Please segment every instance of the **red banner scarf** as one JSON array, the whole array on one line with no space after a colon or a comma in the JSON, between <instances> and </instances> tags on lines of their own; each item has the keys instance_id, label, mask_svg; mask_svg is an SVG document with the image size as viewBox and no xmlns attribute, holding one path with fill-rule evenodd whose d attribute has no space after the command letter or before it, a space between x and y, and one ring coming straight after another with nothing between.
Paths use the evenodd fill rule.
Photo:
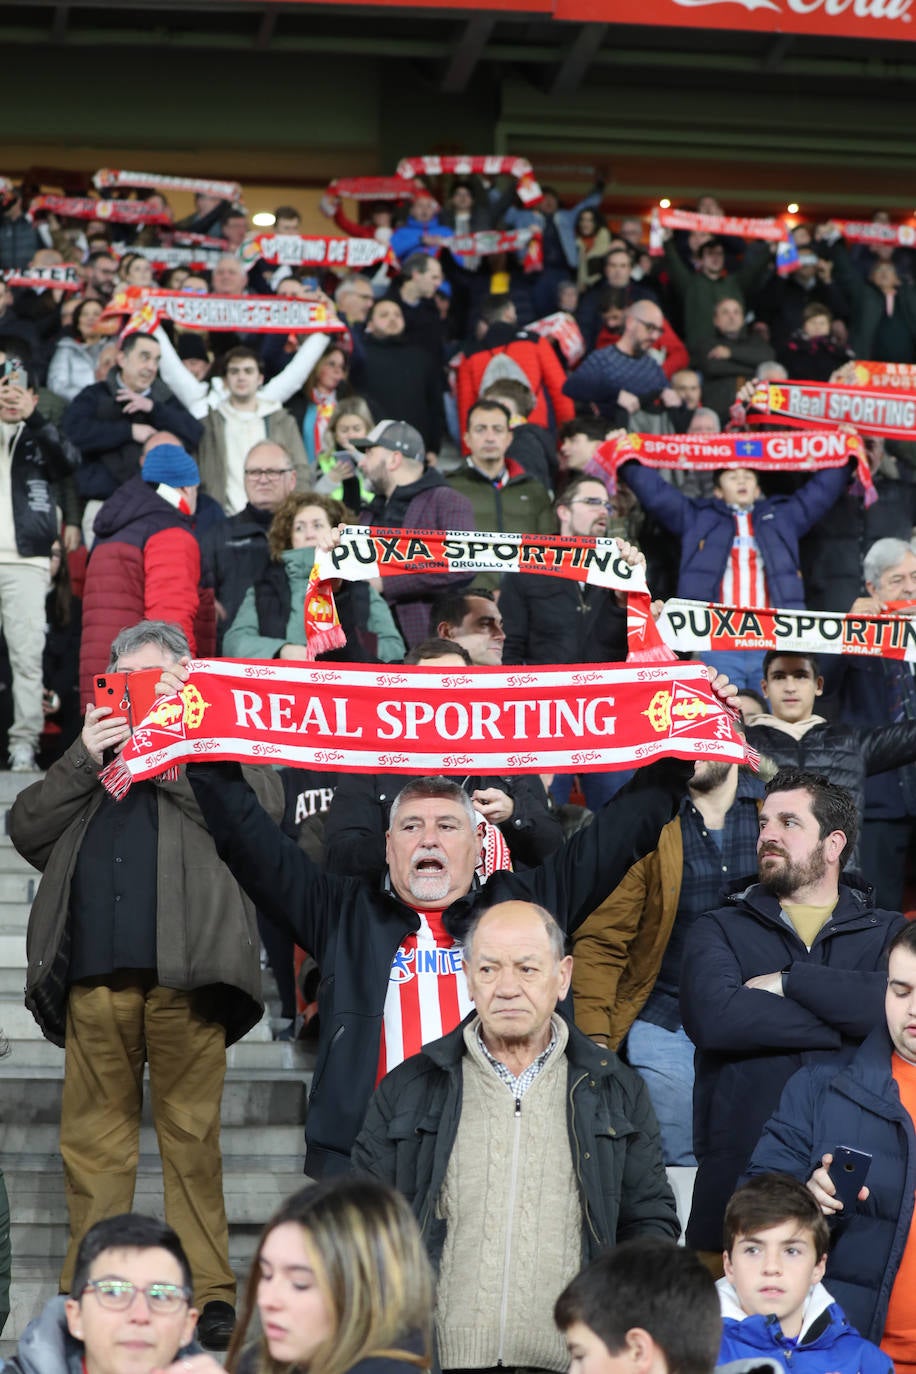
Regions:
<instances>
[{"instance_id":1,"label":"red banner scarf","mask_svg":"<svg viewBox=\"0 0 916 1374\"><path fill-rule=\"evenodd\" d=\"M171 212L143 201L127 200L106 200L87 197L81 198L52 195L40 195L32 199L27 216L32 219L36 213L50 213L67 218L106 221L131 224L155 224L168 225L173 222Z\"/></svg>"},{"instance_id":2,"label":"red banner scarf","mask_svg":"<svg viewBox=\"0 0 916 1374\"><path fill-rule=\"evenodd\" d=\"M628 661L669 661L671 656L655 630L643 566L632 567L621 557L617 540L606 538L581 538L508 533L492 533L343 526L340 531L340 542L330 553L318 552L313 573L315 594L330 600L333 579L360 580L417 573L522 572L559 577L627 593ZM309 609L306 613L307 640L309 631Z\"/></svg>"},{"instance_id":3,"label":"red banner scarf","mask_svg":"<svg viewBox=\"0 0 916 1374\"><path fill-rule=\"evenodd\" d=\"M227 240L223 238L181 230L175 230L169 237L174 245L189 245L220 250L224 253L228 252L230 246Z\"/></svg>"},{"instance_id":4,"label":"red banner scarf","mask_svg":"<svg viewBox=\"0 0 916 1374\"><path fill-rule=\"evenodd\" d=\"M411 201L424 189L411 180L396 175L396 177L354 177L336 178L327 187L325 195L334 198L347 197L361 201Z\"/></svg>"},{"instance_id":5,"label":"red banner scarf","mask_svg":"<svg viewBox=\"0 0 916 1374\"><path fill-rule=\"evenodd\" d=\"M600 445L591 459L615 481L620 463L634 459L646 466L660 469L711 470L737 467L763 471L807 471L844 466L852 456L856 459L858 477L866 491L875 500L874 489L863 445L857 435L835 430L814 430L805 433L759 432L753 434L683 435L660 436L645 434L628 434Z\"/></svg>"},{"instance_id":6,"label":"red banner scarf","mask_svg":"<svg viewBox=\"0 0 916 1374\"><path fill-rule=\"evenodd\" d=\"M211 250L189 246L167 246L159 245L151 247L119 243L112 246L112 251L123 257L127 253L141 255L150 262L154 272L161 272L183 266L195 271L207 271L212 269L224 254L222 250Z\"/></svg>"},{"instance_id":7,"label":"red banner scarf","mask_svg":"<svg viewBox=\"0 0 916 1374\"><path fill-rule=\"evenodd\" d=\"M786 424L809 428L820 428L827 424L851 424L868 434L913 441L916 437L916 397L901 395L888 395L885 390L806 381L759 384L750 403L755 410L764 413L758 418L749 414L749 423L766 423L766 417L777 417Z\"/></svg>"},{"instance_id":8,"label":"red banner scarf","mask_svg":"<svg viewBox=\"0 0 916 1374\"><path fill-rule=\"evenodd\" d=\"M446 248L455 256L464 255L480 257L524 251L523 270L527 272L541 271L543 264L543 240L539 230L529 227L515 230L483 230L441 239L440 246Z\"/></svg>"},{"instance_id":9,"label":"red banner scarf","mask_svg":"<svg viewBox=\"0 0 916 1374\"><path fill-rule=\"evenodd\" d=\"M518 183L516 190L520 200L529 208L539 203L543 198L543 193L534 176L531 164L525 158L495 155L475 156L430 156L403 158L396 167L398 176L407 179L422 176L436 176L444 174L467 176L474 174L489 176L508 175L517 179Z\"/></svg>"},{"instance_id":10,"label":"red banner scarf","mask_svg":"<svg viewBox=\"0 0 916 1374\"><path fill-rule=\"evenodd\" d=\"M788 228L784 222L771 217L757 218L705 214L670 208L664 209L660 208L652 212L650 224L650 255L657 256L662 254L662 239L655 226L693 232L705 232L715 236L730 236L776 242L783 242L788 236Z\"/></svg>"},{"instance_id":11,"label":"red banner scarf","mask_svg":"<svg viewBox=\"0 0 916 1374\"><path fill-rule=\"evenodd\" d=\"M235 202L240 200L242 193L240 183L185 176L174 176L105 168L97 171L93 177L93 185L98 189L117 187L131 187L193 192Z\"/></svg>"},{"instance_id":12,"label":"red banner scarf","mask_svg":"<svg viewBox=\"0 0 916 1374\"><path fill-rule=\"evenodd\" d=\"M323 303L287 297L261 296L201 296L129 286L116 294L102 313L102 317L125 315L142 317L145 321L141 328L153 327L164 317L185 328L219 332L287 333L340 333L347 328Z\"/></svg>"},{"instance_id":13,"label":"red banner scarf","mask_svg":"<svg viewBox=\"0 0 916 1374\"><path fill-rule=\"evenodd\" d=\"M704 664L672 663L650 666L548 667L530 671L484 667L457 673L419 667L391 669L221 660L191 662L191 678L178 695L160 699L100 779L114 796L123 796L133 781L156 776L182 763L209 758L377 773L386 769L422 774L573 772L626 768L660 757L713 757L733 763L757 762L736 727L736 715L713 694Z\"/></svg>"},{"instance_id":14,"label":"red banner scarf","mask_svg":"<svg viewBox=\"0 0 916 1374\"><path fill-rule=\"evenodd\" d=\"M911 221L897 224L885 224L873 221L861 222L842 220L834 220L833 222L844 238L850 242L875 246L890 245L912 247L916 244L916 222Z\"/></svg>"},{"instance_id":15,"label":"red banner scarf","mask_svg":"<svg viewBox=\"0 0 916 1374\"><path fill-rule=\"evenodd\" d=\"M528 330L534 332L557 343L568 366L572 368L584 357L586 350L583 335L574 317L566 312L560 311L524 326Z\"/></svg>"},{"instance_id":16,"label":"red banner scarf","mask_svg":"<svg viewBox=\"0 0 916 1374\"><path fill-rule=\"evenodd\" d=\"M383 261L397 267L397 259L388 246L370 238L259 234L247 238L237 254L247 265L261 259L270 264L322 267L369 268Z\"/></svg>"},{"instance_id":17,"label":"red banner scarf","mask_svg":"<svg viewBox=\"0 0 916 1374\"><path fill-rule=\"evenodd\" d=\"M67 265L56 265L45 267L25 267L21 269L14 269L2 276L9 287L40 290L52 288L66 292L76 292L82 290L83 282L75 267Z\"/></svg>"},{"instance_id":18,"label":"red banner scarf","mask_svg":"<svg viewBox=\"0 0 916 1374\"><path fill-rule=\"evenodd\" d=\"M886 614L865 616L827 612L730 607L687 600L673 599L666 602L657 623L662 638L673 651L693 653L726 650L774 650L788 653L839 654L882 658L916 662L916 616ZM894 603L889 610L914 603Z\"/></svg>"},{"instance_id":19,"label":"red banner scarf","mask_svg":"<svg viewBox=\"0 0 916 1374\"><path fill-rule=\"evenodd\" d=\"M847 385L903 390L916 389L916 364L878 362L866 360L857 360L844 366L842 370L846 375L838 380Z\"/></svg>"}]
</instances>

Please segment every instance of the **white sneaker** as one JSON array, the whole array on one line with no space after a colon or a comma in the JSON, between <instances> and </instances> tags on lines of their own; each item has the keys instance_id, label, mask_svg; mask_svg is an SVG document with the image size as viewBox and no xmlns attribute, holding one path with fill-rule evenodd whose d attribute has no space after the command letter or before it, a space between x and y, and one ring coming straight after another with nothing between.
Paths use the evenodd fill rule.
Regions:
<instances>
[{"instance_id":1,"label":"white sneaker","mask_svg":"<svg viewBox=\"0 0 916 1374\"><path fill-rule=\"evenodd\" d=\"M34 772L38 771L37 764L33 747L22 742L12 747L9 756L9 767L11 772L17 773Z\"/></svg>"}]
</instances>

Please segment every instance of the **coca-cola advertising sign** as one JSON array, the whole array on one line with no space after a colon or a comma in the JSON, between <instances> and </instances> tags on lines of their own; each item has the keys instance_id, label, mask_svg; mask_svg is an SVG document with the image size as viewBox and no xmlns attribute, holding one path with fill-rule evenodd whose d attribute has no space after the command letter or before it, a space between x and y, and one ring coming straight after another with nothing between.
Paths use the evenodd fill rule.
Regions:
<instances>
[{"instance_id":1,"label":"coca-cola advertising sign","mask_svg":"<svg viewBox=\"0 0 916 1374\"><path fill-rule=\"evenodd\" d=\"M913 0L553 0L553 16L561 20L722 29L905 40L916 39L916 26L913 22Z\"/></svg>"}]
</instances>

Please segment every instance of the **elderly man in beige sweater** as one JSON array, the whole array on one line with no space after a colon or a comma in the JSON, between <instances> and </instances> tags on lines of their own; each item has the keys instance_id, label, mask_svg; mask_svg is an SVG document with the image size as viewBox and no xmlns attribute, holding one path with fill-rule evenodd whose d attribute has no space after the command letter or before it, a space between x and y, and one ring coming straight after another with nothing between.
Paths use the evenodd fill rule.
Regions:
<instances>
[{"instance_id":1,"label":"elderly man in beige sweater","mask_svg":"<svg viewBox=\"0 0 916 1374\"><path fill-rule=\"evenodd\" d=\"M398 1187L412 1204L438 1275L437 1342L442 1370L489 1370L496 1366L558 1371L568 1368L568 1356L551 1318L554 1300L586 1260L620 1240L647 1233L677 1240L679 1230L674 1201L666 1179L656 1123L643 1081L608 1050L594 1044L556 1012L569 990L572 966L559 925L549 912L527 901L507 901L490 908L472 923L463 949L468 989L477 1009L457 1029L398 1066L379 1085L353 1152L354 1165Z\"/></svg>"}]
</instances>

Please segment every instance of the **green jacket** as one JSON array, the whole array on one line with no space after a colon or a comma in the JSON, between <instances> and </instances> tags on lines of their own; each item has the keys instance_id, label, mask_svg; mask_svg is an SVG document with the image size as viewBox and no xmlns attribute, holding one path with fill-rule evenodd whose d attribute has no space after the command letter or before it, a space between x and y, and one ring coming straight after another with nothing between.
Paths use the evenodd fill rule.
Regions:
<instances>
[{"instance_id":1,"label":"green jacket","mask_svg":"<svg viewBox=\"0 0 916 1374\"><path fill-rule=\"evenodd\" d=\"M226 656L235 658L268 659L276 657L285 644L305 645L304 608L309 579L314 561L314 549L288 549L281 555L289 583L290 607L285 635L281 636L262 633L254 587L249 588L235 617L224 635L223 651ZM378 657L384 662L401 661L406 649L387 604L375 588L369 588L369 615L366 629L376 636Z\"/></svg>"},{"instance_id":2,"label":"green jacket","mask_svg":"<svg viewBox=\"0 0 916 1374\"><path fill-rule=\"evenodd\" d=\"M747 250L744 260L737 271L714 280L699 272L691 270L683 260L672 239L665 242L664 261L673 286L683 301L685 336L688 348L693 349L699 341L713 333L713 314L718 301L724 298L735 298L744 303L746 296L762 285L769 267L769 252L767 243L762 241L752 243Z\"/></svg>"},{"instance_id":3,"label":"green jacket","mask_svg":"<svg viewBox=\"0 0 916 1374\"><path fill-rule=\"evenodd\" d=\"M874 356L875 337L885 309L885 300L882 292L860 274L852 263L844 244L840 242L833 246L831 253L836 275L836 284L847 297L850 303L849 345L857 358L870 359ZM895 312L899 310L911 335L916 339L916 287L903 283L896 290Z\"/></svg>"},{"instance_id":4,"label":"green jacket","mask_svg":"<svg viewBox=\"0 0 916 1374\"><path fill-rule=\"evenodd\" d=\"M495 533L551 534L556 532L556 520L552 501L547 489L512 459L506 459L508 480L499 488L468 460L466 466L448 478L448 485L469 499L473 508L476 532ZM475 576L474 585L479 587L498 588L501 575L495 573Z\"/></svg>"}]
</instances>

